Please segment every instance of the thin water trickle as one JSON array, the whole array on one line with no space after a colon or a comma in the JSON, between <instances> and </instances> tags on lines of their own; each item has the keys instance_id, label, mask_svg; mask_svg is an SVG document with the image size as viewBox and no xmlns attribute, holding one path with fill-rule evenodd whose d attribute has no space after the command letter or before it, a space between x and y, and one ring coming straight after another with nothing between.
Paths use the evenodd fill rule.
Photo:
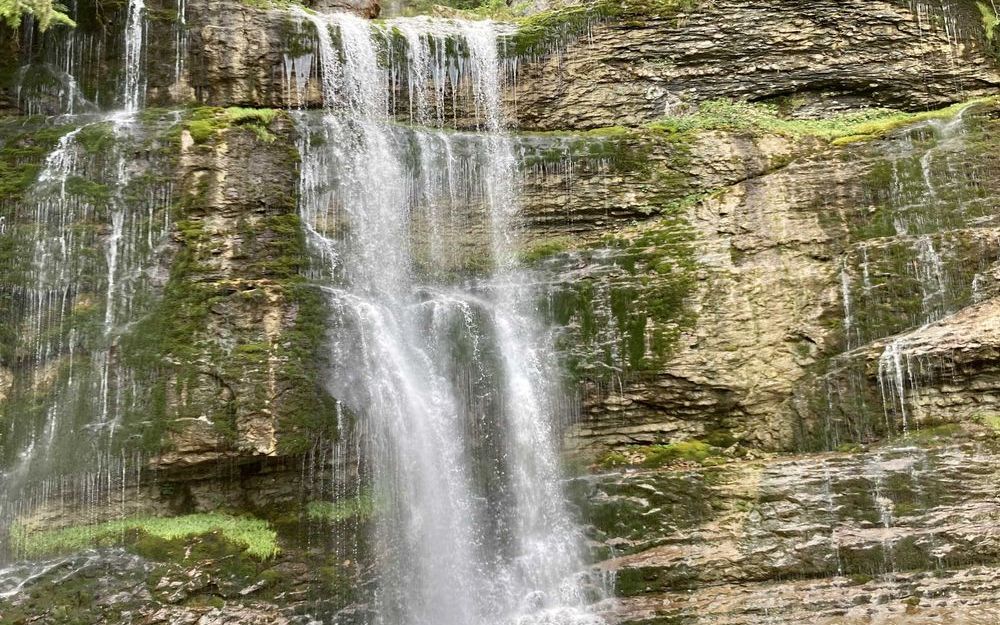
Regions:
<instances>
[{"instance_id":1,"label":"thin water trickle","mask_svg":"<svg viewBox=\"0 0 1000 625\"><path fill-rule=\"evenodd\" d=\"M848 260L846 256L842 262L840 271L841 293L843 302L844 314L844 323L845 345L848 350L852 345L852 336L854 321L851 294L851 278L848 272Z\"/></svg>"},{"instance_id":2,"label":"thin water trickle","mask_svg":"<svg viewBox=\"0 0 1000 625\"><path fill-rule=\"evenodd\" d=\"M904 338L896 338L887 344L879 358L878 369L878 379L886 420L887 430L891 432L895 429L891 423L897 415L900 419L903 434L908 433L910 425L907 407L907 380L911 376L909 362L906 351L906 342Z\"/></svg>"}]
</instances>

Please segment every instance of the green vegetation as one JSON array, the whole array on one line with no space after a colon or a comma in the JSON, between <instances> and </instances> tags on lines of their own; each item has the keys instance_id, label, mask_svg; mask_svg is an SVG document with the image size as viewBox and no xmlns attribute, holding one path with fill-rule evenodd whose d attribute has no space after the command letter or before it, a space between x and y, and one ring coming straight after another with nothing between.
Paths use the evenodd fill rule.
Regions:
<instances>
[{"instance_id":1,"label":"green vegetation","mask_svg":"<svg viewBox=\"0 0 1000 625\"><path fill-rule=\"evenodd\" d=\"M873 580L873 577L870 575L861 573L857 573L849 576L849 585L854 586L861 586L867 584Z\"/></svg>"},{"instance_id":2,"label":"green vegetation","mask_svg":"<svg viewBox=\"0 0 1000 625\"><path fill-rule=\"evenodd\" d=\"M208 418L223 446L235 443L241 418L267 405L276 418L279 453L292 455L307 450L319 438L335 438L336 405L321 386L319 371L325 364L326 303L323 295L302 275L309 258L293 194L275 190L265 215L249 212L220 229L209 221L219 180L214 174L190 178L177 196L175 227L180 245L172 260L170 277L157 304L122 341L124 355L134 370L143 372L149 400L134 422L145 449L157 452L170 442L170 429L187 427L183 419ZM204 121L210 136L231 124L265 124L279 115L277 111L209 108L194 110L191 121ZM218 277L216 253L230 235L239 242L232 252L237 261L225 280ZM260 157L272 158L288 171L295 167L293 152L276 144ZM270 328L249 321L267 315L280 321ZM235 390L230 394L217 393L219 386ZM216 145L205 145L201 150L223 149ZM275 398L272 384L282 390Z\"/></svg>"},{"instance_id":3,"label":"green vegetation","mask_svg":"<svg viewBox=\"0 0 1000 625\"><path fill-rule=\"evenodd\" d=\"M274 141L275 136L267 128L282 112L275 109L263 109L236 107L231 107L224 110L225 116L231 125L247 127L255 133L261 141L268 143Z\"/></svg>"},{"instance_id":4,"label":"green vegetation","mask_svg":"<svg viewBox=\"0 0 1000 625\"><path fill-rule=\"evenodd\" d=\"M984 413L975 416L974 420L984 426L996 433L1000 434L1000 414L994 413Z\"/></svg>"},{"instance_id":5,"label":"green vegetation","mask_svg":"<svg viewBox=\"0 0 1000 625\"><path fill-rule=\"evenodd\" d=\"M111 193L107 185L101 184L80 176L69 176L65 182L65 186L67 193L83 197L92 204L97 205L107 202L111 198Z\"/></svg>"},{"instance_id":6,"label":"green vegetation","mask_svg":"<svg viewBox=\"0 0 1000 625\"><path fill-rule=\"evenodd\" d=\"M61 137L72 129L68 126L45 126L15 134L0 144L0 201L17 201L35 183L46 157L54 148Z\"/></svg>"},{"instance_id":7,"label":"green vegetation","mask_svg":"<svg viewBox=\"0 0 1000 625\"><path fill-rule=\"evenodd\" d=\"M568 237L556 237L554 238L541 240L530 245L525 249L520 252L520 259L523 264L533 264L572 249L573 245L573 240Z\"/></svg>"},{"instance_id":8,"label":"green vegetation","mask_svg":"<svg viewBox=\"0 0 1000 625\"><path fill-rule=\"evenodd\" d=\"M463 14L470 18L510 19L516 16L524 14L530 5L529 1L521 1L508 5L506 0L406 0L401 8L400 13L405 16L415 16L439 13L443 9L449 9L456 13Z\"/></svg>"},{"instance_id":9,"label":"green vegetation","mask_svg":"<svg viewBox=\"0 0 1000 625\"><path fill-rule=\"evenodd\" d=\"M0 0L0 19L11 28L18 29L24 16L32 16L37 22L39 30L44 31L54 24L74 27L76 23L65 14L67 8L63 5L52 0Z\"/></svg>"},{"instance_id":10,"label":"green vegetation","mask_svg":"<svg viewBox=\"0 0 1000 625\"><path fill-rule=\"evenodd\" d=\"M993 5L982 1L977 1L976 4L982 15L983 24L987 40L992 44L995 40L998 27L1000 27L1000 19Z\"/></svg>"},{"instance_id":11,"label":"green vegetation","mask_svg":"<svg viewBox=\"0 0 1000 625\"><path fill-rule=\"evenodd\" d=\"M175 517L145 517L110 521L95 525L76 526L52 530L30 531L19 525L15 525L10 529L12 542L19 547L26 556L33 557L59 553L67 553L101 545L123 543L129 534L145 535L168 541L184 539L206 534L217 534L227 541L242 548L246 554L262 560L274 557L279 551L276 534L264 520L217 513L204 513Z\"/></svg>"},{"instance_id":12,"label":"green vegetation","mask_svg":"<svg viewBox=\"0 0 1000 625\"><path fill-rule=\"evenodd\" d=\"M537 133L547 140L530 142L525 161L545 172L550 164L570 163L585 178L593 172L620 176L629 192L625 204L636 220L604 236L599 240L581 240L571 236L557 236L533 242L520 252L524 263L533 264L571 250L604 269L554 291L545 303L553 324L564 329L557 340L566 359L566 367L573 378L600 379L607 375L636 374L657 370L674 351L681 333L692 325L697 315L687 303L696 287L698 262L693 248L697 233L686 220L689 209L709 195L699 189L689 172L691 149L690 136L672 136L652 130L613 127L580 133ZM608 198L608 206L622 213L623 207L614 194Z\"/></svg>"},{"instance_id":13,"label":"green vegetation","mask_svg":"<svg viewBox=\"0 0 1000 625\"><path fill-rule=\"evenodd\" d=\"M957 104L938 110L913 113L877 108L848 112L826 118L816 119L791 119L780 117L777 105L726 100L714 100L702 103L694 114L666 117L650 124L649 128L670 133L682 133L701 130L718 130L736 132L754 132L776 134L795 137L809 136L839 144L878 138L902 126L932 119L944 119L952 117L971 104L994 102L997 98L985 98Z\"/></svg>"},{"instance_id":14,"label":"green vegetation","mask_svg":"<svg viewBox=\"0 0 1000 625\"><path fill-rule=\"evenodd\" d=\"M927 446L934 445L953 439L961 435L964 431L961 425L956 423L944 423L942 424L926 426L911 431L905 435L904 440L908 443Z\"/></svg>"},{"instance_id":15,"label":"green vegetation","mask_svg":"<svg viewBox=\"0 0 1000 625\"><path fill-rule=\"evenodd\" d=\"M77 134L75 138L77 143L89 154L99 154L108 152L114 146L115 138L113 127L110 122L105 122L86 125Z\"/></svg>"},{"instance_id":16,"label":"green vegetation","mask_svg":"<svg viewBox=\"0 0 1000 625\"><path fill-rule=\"evenodd\" d=\"M269 131L268 127L282 112L275 109L263 109L236 107L223 108L213 107L201 107L191 111L185 126L196 144L206 143L220 132L234 126L245 127L254 132L261 141L269 143L275 139L275 135Z\"/></svg>"},{"instance_id":17,"label":"green vegetation","mask_svg":"<svg viewBox=\"0 0 1000 625\"><path fill-rule=\"evenodd\" d=\"M294 0L240 0L244 5L261 10L276 9L286 9L295 5L302 5Z\"/></svg>"},{"instance_id":18,"label":"green vegetation","mask_svg":"<svg viewBox=\"0 0 1000 625\"><path fill-rule=\"evenodd\" d=\"M662 445L632 446L620 451L609 452L602 457L598 464L603 467L609 468L638 465L647 468L657 468L682 463L711 464L710 460L721 455L721 450L701 440L693 439Z\"/></svg>"},{"instance_id":19,"label":"green vegetation","mask_svg":"<svg viewBox=\"0 0 1000 625\"><path fill-rule=\"evenodd\" d=\"M352 498L333 502L327 501L312 501L308 503L306 509L308 518L315 521L332 522L339 522L351 519L365 520L373 516L376 509L375 501L371 493L366 491Z\"/></svg>"}]
</instances>

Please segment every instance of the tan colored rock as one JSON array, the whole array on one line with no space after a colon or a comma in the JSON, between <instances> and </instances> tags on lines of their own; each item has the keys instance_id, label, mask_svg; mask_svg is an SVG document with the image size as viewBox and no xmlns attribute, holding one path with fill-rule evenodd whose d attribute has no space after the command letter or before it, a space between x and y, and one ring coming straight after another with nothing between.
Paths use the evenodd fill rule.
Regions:
<instances>
[{"instance_id":1,"label":"tan colored rock","mask_svg":"<svg viewBox=\"0 0 1000 625\"><path fill-rule=\"evenodd\" d=\"M951 0L941 4L859 0L748 3L741 0L714 0L682 14L661 19L642 18L596 25L565 49L519 67L517 95L510 98L521 127L546 130L643 124L664 115L680 113L690 104L721 97L758 101L792 97L805 115L870 105L912 109L931 108L995 90L1000 79L986 39L979 10L973 3Z\"/></svg>"}]
</instances>

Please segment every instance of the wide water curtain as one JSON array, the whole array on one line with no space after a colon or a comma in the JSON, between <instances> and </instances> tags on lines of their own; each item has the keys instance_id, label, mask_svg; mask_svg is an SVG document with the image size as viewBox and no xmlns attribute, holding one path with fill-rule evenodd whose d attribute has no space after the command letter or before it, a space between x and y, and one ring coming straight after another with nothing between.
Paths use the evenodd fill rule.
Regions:
<instances>
[{"instance_id":1,"label":"wide water curtain","mask_svg":"<svg viewBox=\"0 0 1000 625\"><path fill-rule=\"evenodd\" d=\"M577 623L594 621L585 608L579 535L567 512L561 490L556 428L560 403L559 373L547 335L537 321L531 279L516 263L519 225L516 157L504 127L500 99L501 68L494 24L421 19L395 20L377 27L354 16L301 14L317 28L325 109L320 116L301 114L302 150L301 211L315 259L313 274L322 284L333 311L331 392L347 406L354 420L344 419L341 441L359 440L367 460L360 479L370 486L379 516L376 556L381 571L376 607L382 623L393 624ZM458 91L472 96L478 133L441 131L449 100ZM438 128L406 127L391 121L390 108L408 109L411 120ZM390 102L390 87L400 75L405 77L406 103ZM403 49L406 58L389 67L387 51Z\"/></svg>"},{"instance_id":2,"label":"wide water curtain","mask_svg":"<svg viewBox=\"0 0 1000 625\"><path fill-rule=\"evenodd\" d=\"M4 335L5 365L10 367L9 387L4 394L4 431L0 439L0 525L48 500L109 502L143 462L137 445L121 432L129 420L149 420L149 385L136 370L143 356L128 339L129 329L150 311L159 278L155 275L171 233L171 185L166 176L144 175L153 170L167 171L168 159L149 142L158 122L137 120L145 91L143 74L144 8L141 0L130 0L123 30L123 72L114 98L119 111L74 115L75 79L68 74L69 96L59 98L69 115L50 118L31 128L42 144L52 138L32 184L4 201L8 210L0 220L0 242L12 261L0 271L0 319L10 330ZM67 50L73 50L74 32L67 33Z\"/></svg>"}]
</instances>

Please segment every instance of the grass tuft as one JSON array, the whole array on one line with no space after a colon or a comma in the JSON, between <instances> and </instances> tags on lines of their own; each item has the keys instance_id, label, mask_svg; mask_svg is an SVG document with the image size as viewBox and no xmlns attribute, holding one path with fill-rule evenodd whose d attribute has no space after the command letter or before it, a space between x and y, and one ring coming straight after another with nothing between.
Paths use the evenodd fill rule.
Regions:
<instances>
[{"instance_id":1,"label":"grass tuft","mask_svg":"<svg viewBox=\"0 0 1000 625\"><path fill-rule=\"evenodd\" d=\"M176 517L145 517L116 520L94 525L74 526L52 530L30 531L20 525L13 525L10 530L12 542L28 557L33 557L78 551L91 547L125 542L125 536L133 531L164 540L182 539L200 535L216 533L229 542L244 549L247 554L262 560L271 558L278 554L277 535L264 520L217 513L203 513Z\"/></svg>"},{"instance_id":2,"label":"grass tuft","mask_svg":"<svg viewBox=\"0 0 1000 625\"><path fill-rule=\"evenodd\" d=\"M981 13L986 37L989 42L993 44L997 29L1000 24L1000 18L992 5L982 1L977 1L976 4Z\"/></svg>"}]
</instances>

